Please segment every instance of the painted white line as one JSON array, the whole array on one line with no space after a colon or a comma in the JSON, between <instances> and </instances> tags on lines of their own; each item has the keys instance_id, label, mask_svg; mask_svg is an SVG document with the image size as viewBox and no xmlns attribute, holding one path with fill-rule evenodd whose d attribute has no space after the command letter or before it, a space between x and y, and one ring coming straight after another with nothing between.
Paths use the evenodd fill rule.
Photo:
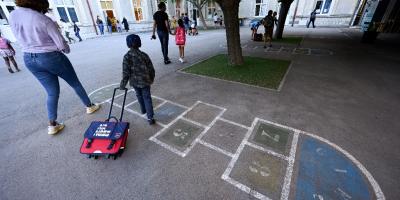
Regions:
<instances>
[{"instance_id":1,"label":"painted white line","mask_svg":"<svg viewBox=\"0 0 400 200\"><path fill-rule=\"evenodd\" d=\"M149 140L154 142L170 151L182 157L185 157L185 154L182 152L174 148L167 144L162 142L156 138L151 137Z\"/></svg>"},{"instance_id":2,"label":"painted white line","mask_svg":"<svg viewBox=\"0 0 400 200\"><path fill-rule=\"evenodd\" d=\"M88 94L90 95L88 95L89 97L96 92L105 88L110 87L114 85L118 85L120 83L112 83L114 84L110 84L102 87L95 90Z\"/></svg>"},{"instance_id":3,"label":"painted white line","mask_svg":"<svg viewBox=\"0 0 400 200\"><path fill-rule=\"evenodd\" d=\"M147 120L147 118L146 114L143 114L142 116L142 114L130 109L126 107L125 108L124 110L130 113L138 116L146 120ZM122 106L116 103L113 104L116 108L117 107L122 109ZM157 124L163 127L167 126L166 125L160 122L158 122L156 121ZM112 103L108 102L109 103L111 104Z\"/></svg>"},{"instance_id":4,"label":"painted white line","mask_svg":"<svg viewBox=\"0 0 400 200\"><path fill-rule=\"evenodd\" d=\"M207 147L212 149L225 155L232 158L233 156L233 154L229 152L218 147L208 143L202 140L199 140L199 143Z\"/></svg>"},{"instance_id":5,"label":"painted white line","mask_svg":"<svg viewBox=\"0 0 400 200\"><path fill-rule=\"evenodd\" d=\"M179 73L185 74L191 76L203 78L208 79L220 81L230 83L237 84L249 87L258 88L256 89L261 89L269 91L280 92L275 89L268 88L254 85L246 84L247 83L242 83L234 81L226 80L213 77L201 75L195 74L190 73L182 71L176 71Z\"/></svg>"},{"instance_id":6,"label":"painted white line","mask_svg":"<svg viewBox=\"0 0 400 200\"><path fill-rule=\"evenodd\" d=\"M168 102L166 101L164 101L158 105L157 106L152 109L155 110L159 108Z\"/></svg>"},{"instance_id":7,"label":"painted white line","mask_svg":"<svg viewBox=\"0 0 400 200\"><path fill-rule=\"evenodd\" d=\"M316 135L302 131L299 132L301 133L317 139L321 141L326 143L331 146L337 150L342 153L356 165L366 177L372 186L376 196L377 200L385 200L385 196L376 180L375 180L370 172L353 156L345 150L333 143L326 139Z\"/></svg>"},{"instance_id":8,"label":"painted white line","mask_svg":"<svg viewBox=\"0 0 400 200\"><path fill-rule=\"evenodd\" d=\"M245 129L250 129L250 127L237 123L230 120L228 120L224 118L219 118L219 120L224 122L229 123L233 125L238 126Z\"/></svg>"},{"instance_id":9,"label":"painted white line","mask_svg":"<svg viewBox=\"0 0 400 200\"><path fill-rule=\"evenodd\" d=\"M252 123L252 125L250 129L249 129L241 143L238 148L233 157L228 165L221 178L224 180L226 180L228 179L230 174L233 169L234 166L237 161L240 154L243 150L257 122L257 119L255 119ZM242 189L240 185L243 185L241 184L235 184L231 183L240 189L246 192L246 190ZM249 193L248 191L247 193Z\"/></svg>"},{"instance_id":10,"label":"painted white line","mask_svg":"<svg viewBox=\"0 0 400 200\"><path fill-rule=\"evenodd\" d=\"M288 157L283 155L270 150L262 147L260 146L247 141L246 144L247 145L253 148L257 149L266 153L274 156L286 161L289 161L289 158Z\"/></svg>"},{"instance_id":11,"label":"painted white line","mask_svg":"<svg viewBox=\"0 0 400 200\"><path fill-rule=\"evenodd\" d=\"M200 103L208 106L216 108L222 110L226 110L226 108L219 106L207 103L200 101L199 100Z\"/></svg>"},{"instance_id":12,"label":"painted white line","mask_svg":"<svg viewBox=\"0 0 400 200\"><path fill-rule=\"evenodd\" d=\"M177 106L185 109L188 109L189 107L176 103L165 99L157 96L156 98L158 98L158 99L169 103Z\"/></svg>"},{"instance_id":13,"label":"painted white line","mask_svg":"<svg viewBox=\"0 0 400 200\"><path fill-rule=\"evenodd\" d=\"M297 129L284 125L280 124L270 121L256 117L255 119L258 121L274 125L274 126L290 130L294 132L302 132L298 129Z\"/></svg>"},{"instance_id":14,"label":"painted white line","mask_svg":"<svg viewBox=\"0 0 400 200\"><path fill-rule=\"evenodd\" d=\"M286 80L286 78L289 72L292 67L292 62L291 62L282 79L277 90L278 91L280 92L281 91L284 84Z\"/></svg>"},{"instance_id":15,"label":"painted white line","mask_svg":"<svg viewBox=\"0 0 400 200\"><path fill-rule=\"evenodd\" d=\"M209 128L209 127L200 123L194 121L186 118L184 117L181 118L181 119L188 122L196 125L201 127L205 129L208 128Z\"/></svg>"},{"instance_id":16,"label":"painted white line","mask_svg":"<svg viewBox=\"0 0 400 200\"><path fill-rule=\"evenodd\" d=\"M185 153L180 151L173 147L157 139L158 136L160 135L175 123L179 120L188 112L194 108L195 106L199 104L198 100L196 103L195 103L185 111L179 115L179 116L168 124L164 126L164 128L159 131L155 134L149 138L149 140L155 142L170 151L182 157L185 157L186 155Z\"/></svg>"},{"instance_id":17,"label":"painted white line","mask_svg":"<svg viewBox=\"0 0 400 200\"><path fill-rule=\"evenodd\" d=\"M132 105L137 102L139 101L137 100L136 100L132 102L127 104L125 107L131 106Z\"/></svg>"},{"instance_id":18,"label":"painted white line","mask_svg":"<svg viewBox=\"0 0 400 200\"><path fill-rule=\"evenodd\" d=\"M294 134L292 141L289 157L288 163L284 180L284 184L283 184L281 196L281 200L288 200L290 192L290 187L293 171L294 164L295 160L296 153L298 140L299 138L299 131L296 131Z\"/></svg>"},{"instance_id":19,"label":"painted white line","mask_svg":"<svg viewBox=\"0 0 400 200\"><path fill-rule=\"evenodd\" d=\"M205 128L202 133L200 133L198 137L194 140L190 146L190 147L185 150L185 157L194 147L202 138L208 131L216 122L223 114L226 110L227 109L223 109L210 124L210 125ZM198 101L199 103L201 102L199 101Z\"/></svg>"},{"instance_id":20,"label":"painted white line","mask_svg":"<svg viewBox=\"0 0 400 200\"><path fill-rule=\"evenodd\" d=\"M230 176L224 177L223 175L222 179L233 185L239 189L249 194L258 199L265 200L271 200L271 199L258 192L254 190L253 190L247 186L242 184L239 182L229 177Z\"/></svg>"}]
</instances>

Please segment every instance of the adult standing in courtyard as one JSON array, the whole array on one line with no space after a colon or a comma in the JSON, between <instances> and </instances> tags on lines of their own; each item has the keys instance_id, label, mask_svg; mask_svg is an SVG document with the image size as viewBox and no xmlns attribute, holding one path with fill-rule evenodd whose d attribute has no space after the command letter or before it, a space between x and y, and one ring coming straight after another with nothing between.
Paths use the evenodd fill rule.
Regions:
<instances>
[{"instance_id":1,"label":"adult standing in courtyard","mask_svg":"<svg viewBox=\"0 0 400 200\"><path fill-rule=\"evenodd\" d=\"M265 29L264 40L264 48L267 48L267 43L269 43L269 47L272 47L272 39L274 26L274 22L273 11L269 9L268 14L263 20L263 24Z\"/></svg>"},{"instance_id":2,"label":"adult standing in courtyard","mask_svg":"<svg viewBox=\"0 0 400 200\"><path fill-rule=\"evenodd\" d=\"M106 21L107 19L107 27L109 34L112 34L112 22L110 17L107 17Z\"/></svg>"},{"instance_id":3,"label":"adult standing in courtyard","mask_svg":"<svg viewBox=\"0 0 400 200\"><path fill-rule=\"evenodd\" d=\"M307 22L307 27L308 29L311 22L313 26L313 28L315 28L315 24L313 23L315 23L316 15L316 9L314 9L310 14L310 18L308 24Z\"/></svg>"},{"instance_id":4,"label":"adult standing in courtyard","mask_svg":"<svg viewBox=\"0 0 400 200\"><path fill-rule=\"evenodd\" d=\"M17 9L10 14L10 24L12 31L20 44L24 53L24 61L26 66L39 81L45 89L48 95L47 100L48 120L49 118L48 134L52 135L61 131L65 126L61 123L57 122L57 109L60 90L58 77L64 79L74 90L86 107L86 112L90 114L98 110L100 106L92 103L77 76L72 65L69 60L63 53L70 53L70 48L58 29L57 25L50 18L45 15L49 8L49 4L48 0L16 0Z\"/></svg>"},{"instance_id":5,"label":"adult standing in courtyard","mask_svg":"<svg viewBox=\"0 0 400 200\"><path fill-rule=\"evenodd\" d=\"M160 2L158 5L158 9L159 9L153 16L154 21L153 26L153 30L152 39L156 39L155 32L157 28L157 34L159 38L164 59L164 63L166 64L170 64L171 62L168 56L168 49L169 37L170 29L169 25L168 16L166 12L166 6L164 2Z\"/></svg>"},{"instance_id":6,"label":"adult standing in courtyard","mask_svg":"<svg viewBox=\"0 0 400 200\"><path fill-rule=\"evenodd\" d=\"M104 35L104 24L102 20L101 20L99 16L97 16L97 18L96 23L99 29L101 35Z\"/></svg>"},{"instance_id":7,"label":"adult standing in courtyard","mask_svg":"<svg viewBox=\"0 0 400 200\"><path fill-rule=\"evenodd\" d=\"M127 33L129 30L129 25L127 20L124 16L122 22L122 23L124 27L124 29Z\"/></svg>"},{"instance_id":8,"label":"adult standing in courtyard","mask_svg":"<svg viewBox=\"0 0 400 200\"><path fill-rule=\"evenodd\" d=\"M187 33L190 27L190 20L187 14L186 12L183 18L185 29L187 35Z\"/></svg>"}]
</instances>

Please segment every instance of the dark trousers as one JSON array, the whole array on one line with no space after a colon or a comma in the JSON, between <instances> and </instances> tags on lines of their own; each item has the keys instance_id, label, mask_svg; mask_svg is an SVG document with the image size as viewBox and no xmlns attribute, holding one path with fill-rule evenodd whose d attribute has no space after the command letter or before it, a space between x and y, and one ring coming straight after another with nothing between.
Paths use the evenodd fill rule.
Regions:
<instances>
[{"instance_id":1,"label":"dark trousers","mask_svg":"<svg viewBox=\"0 0 400 200\"><path fill-rule=\"evenodd\" d=\"M307 25L307 27L308 29L311 22L313 26L313 28L315 28L314 21L315 23L315 19L310 19Z\"/></svg>"},{"instance_id":2,"label":"dark trousers","mask_svg":"<svg viewBox=\"0 0 400 200\"><path fill-rule=\"evenodd\" d=\"M150 89L150 86L149 86L142 88L134 87L138 101L140 105L141 111L143 114L147 113L147 118L150 120L154 118L154 114L152 101Z\"/></svg>"},{"instance_id":3,"label":"dark trousers","mask_svg":"<svg viewBox=\"0 0 400 200\"><path fill-rule=\"evenodd\" d=\"M82 39L79 33L79 31L77 31L76 33L75 31L75 36L80 40L78 41L82 41Z\"/></svg>"},{"instance_id":4,"label":"dark trousers","mask_svg":"<svg viewBox=\"0 0 400 200\"><path fill-rule=\"evenodd\" d=\"M162 54L163 52L164 61L168 61L169 60L168 55L168 51L169 37L169 33L167 32L157 30L157 33L161 44Z\"/></svg>"}]
</instances>

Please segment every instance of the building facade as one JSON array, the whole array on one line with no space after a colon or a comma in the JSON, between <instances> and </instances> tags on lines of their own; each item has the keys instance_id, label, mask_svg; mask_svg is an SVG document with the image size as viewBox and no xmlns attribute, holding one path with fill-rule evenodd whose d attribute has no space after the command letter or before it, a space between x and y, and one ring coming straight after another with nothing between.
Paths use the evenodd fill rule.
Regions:
<instances>
[{"instance_id":1,"label":"building facade","mask_svg":"<svg viewBox=\"0 0 400 200\"><path fill-rule=\"evenodd\" d=\"M205 19L207 24L212 25L212 18L215 13L222 16L222 11L216 3L212 2L208 3L199 11L189 2L185 0L177 0L173 1L167 0L49 0L50 6L50 11L47 15L59 23L60 18L70 22L75 21L81 28L81 35L85 38L95 36L98 30L95 24L96 17L98 16L105 22L107 17L114 17L121 22L124 16L128 21L130 25L130 29L136 32L141 31L151 30L152 24L152 15L157 10L157 6L160 1L166 2L169 16L179 16L186 12L191 20L201 26L200 13ZM287 17L286 24L305 25L309 18L310 13L317 8L317 15L316 26L349 26L355 21L360 14L360 7L364 5L366 0L295 0L292 4ZM269 10L271 10L279 12L280 5L277 0L242 0L239 9L239 17L248 21L254 18L260 18L265 16ZM15 8L14 0L2 0L0 3L0 26L2 34L12 38L8 24L8 19L10 14Z\"/></svg>"},{"instance_id":2,"label":"building facade","mask_svg":"<svg viewBox=\"0 0 400 200\"><path fill-rule=\"evenodd\" d=\"M315 8L317 13L316 26L349 26L352 20L359 2L364 0L294 0L287 15L286 24L302 25L306 25L309 19L311 13ZM240 17L250 19L254 18L263 17L267 14L268 10L277 11L279 14L279 9L280 5L277 0L242 0L240 7Z\"/></svg>"}]
</instances>

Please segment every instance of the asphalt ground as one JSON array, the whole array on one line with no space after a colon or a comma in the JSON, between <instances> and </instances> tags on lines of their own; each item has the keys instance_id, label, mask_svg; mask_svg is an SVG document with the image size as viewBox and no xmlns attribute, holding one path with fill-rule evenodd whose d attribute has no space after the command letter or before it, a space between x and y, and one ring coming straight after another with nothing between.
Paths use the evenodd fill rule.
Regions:
<instances>
[{"instance_id":1,"label":"asphalt ground","mask_svg":"<svg viewBox=\"0 0 400 200\"><path fill-rule=\"evenodd\" d=\"M392 37L386 36L373 45L359 44L360 33L352 29L322 28L313 29L287 28L285 35L304 35L301 45L274 44L272 49L263 49L262 44L250 41L249 29L242 29L242 46L245 55L291 60L292 64L280 91L274 91L180 73L178 70L218 53L226 53L224 30L208 31L188 39L186 50L187 64L177 63L178 51L171 36L170 45L170 54L173 64L164 66L158 41L150 41L150 33L142 33L143 50L149 54L156 68L156 81L152 88L152 93L158 101L156 112L161 120L157 126L149 126L141 115L135 112L133 92L130 92L130 104L124 118L132 124L126 152L117 160L89 160L79 153L84 131L92 120L105 119L110 103L106 102L98 113L88 116L78 98L62 80L59 107L59 120L65 122L67 128L58 136L48 136L45 104L46 94L38 82L23 65L22 54L18 51L17 60L22 69L21 73L9 74L2 64L0 75L0 125L1 129L0 150L0 199L249 199L260 198L283 199L336 198L349 199L382 198L381 189L386 199L399 199L400 151L398 135L399 125L400 77L398 51L393 44L398 44ZM122 58L127 49L125 45L125 35L86 40L72 45L72 52L68 55L81 81L92 98L107 101L109 97L98 93L114 86L104 87L120 81ZM331 170L346 174L339 176Z\"/></svg>"}]
</instances>

